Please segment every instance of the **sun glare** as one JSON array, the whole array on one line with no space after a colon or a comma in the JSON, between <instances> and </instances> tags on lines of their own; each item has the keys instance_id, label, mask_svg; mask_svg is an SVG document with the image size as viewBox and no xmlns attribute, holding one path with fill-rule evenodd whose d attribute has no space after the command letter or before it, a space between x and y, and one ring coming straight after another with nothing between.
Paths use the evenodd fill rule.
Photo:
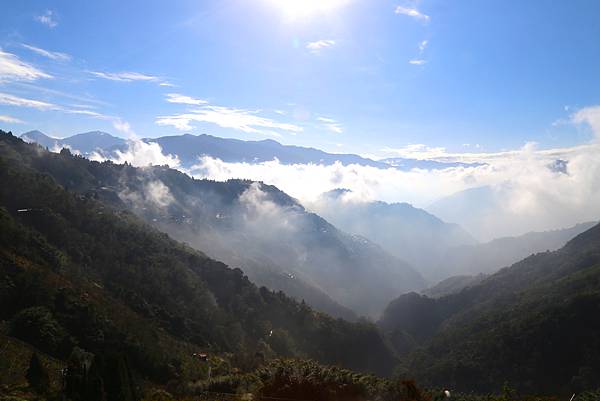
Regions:
<instances>
[{"instance_id":1,"label":"sun glare","mask_svg":"<svg viewBox=\"0 0 600 401\"><path fill-rule=\"evenodd\" d=\"M281 10L287 18L293 19L302 18L318 14L327 14L348 3L350 0L268 0Z\"/></svg>"}]
</instances>

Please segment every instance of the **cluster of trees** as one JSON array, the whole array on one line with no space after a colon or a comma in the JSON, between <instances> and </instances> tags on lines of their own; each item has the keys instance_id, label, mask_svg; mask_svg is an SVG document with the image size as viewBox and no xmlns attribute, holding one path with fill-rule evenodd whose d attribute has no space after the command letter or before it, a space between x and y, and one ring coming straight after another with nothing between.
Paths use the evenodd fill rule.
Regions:
<instances>
[{"instance_id":1,"label":"cluster of trees","mask_svg":"<svg viewBox=\"0 0 600 401\"><path fill-rule=\"evenodd\" d=\"M340 401L355 400L401 401L430 401L433 395L442 394L442 391L427 392L418 388L413 381L398 379L387 379L334 366L325 366L311 360L297 359L275 359L252 372L244 374L234 374L196 383L193 390L198 394L228 394L253 393L257 399L286 400Z\"/></svg>"}]
</instances>

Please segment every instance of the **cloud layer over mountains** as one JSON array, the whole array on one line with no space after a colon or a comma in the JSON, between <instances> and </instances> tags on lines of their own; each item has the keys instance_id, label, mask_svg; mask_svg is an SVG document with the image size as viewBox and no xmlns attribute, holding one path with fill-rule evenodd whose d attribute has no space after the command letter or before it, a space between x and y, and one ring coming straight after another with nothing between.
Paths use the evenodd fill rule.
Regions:
<instances>
[{"instance_id":1,"label":"cloud layer over mountains","mask_svg":"<svg viewBox=\"0 0 600 401\"><path fill-rule=\"evenodd\" d=\"M439 148L435 148L435 161L445 163L433 168L399 168L353 155L339 155L341 160L333 163L336 156L313 149L283 146L273 141L244 142L205 136L188 136L128 141L123 141L113 147L100 152L87 150L87 156L94 160L109 159L120 163L127 162L135 166L145 166L150 164L169 165L196 177L223 181L232 178L250 179L274 185L308 205L325 192L338 188L350 189L353 202L380 200L391 203L404 202L426 209L447 222L460 224L479 240L484 241L499 237L518 235L531 231L542 231L567 227L580 222L596 220L600 214L600 145L597 141L571 148L539 150L534 143L529 143L517 150L494 153L474 153L450 154ZM572 122L586 125L598 136L598 112L595 107L579 110L572 118ZM250 149L259 157L241 159L237 156ZM284 161L276 156L268 157L269 152L287 157ZM222 151L223 157L214 156Z\"/></svg>"},{"instance_id":2,"label":"cloud layer over mountains","mask_svg":"<svg viewBox=\"0 0 600 401\"><path fill-rule=\"evenodd\" d=\"M533 230L539 231L564 227L580 222L596 219L600 213L600 145L593 144L559 152L536 151L534 144L528 144L519 151L496 157L489 156L480 161L488 164L472 167L456 167L440 170L419 170L403 171L391 168L383 169L367 166L334 164L329 166L312 164L283 165L276 160L262 163L228 163L205 156L190 171L194 176L219 180L231 178L244 178L263 181L276 186L302 201L314 201L320 194L336 188L347 188L352 190L356 198L367 200L381 200L391 202L407 202L419 207L427 207L438 200L468 189L486 187L490 195L486 199L463 197L463 208L445 208L440 201L434 211L440 217L450 222L460 223L479 239L485 240L501 236L521 234ZM550 167L557 161L557 156L566 159L566 170L559 171Z\"/></svg>"}]
</instances>

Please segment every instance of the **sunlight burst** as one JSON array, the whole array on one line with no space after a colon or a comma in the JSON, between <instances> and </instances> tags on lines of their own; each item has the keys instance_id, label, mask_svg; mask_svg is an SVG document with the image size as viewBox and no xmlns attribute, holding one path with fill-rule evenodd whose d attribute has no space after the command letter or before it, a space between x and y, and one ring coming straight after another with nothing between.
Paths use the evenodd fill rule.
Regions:
<instances>
[{"instance_id":1,"label":"sunlight burst","mask_svg":"<svg viewBox=\"0 0 600 401\"><path fill-rule=\"evenodd\" d=\"M324 14L329 13L348 3L350 0L268 0L273 4L279 8L284 13L286 17L293 19L307 17L316 14Z\"/></svg>"}]
</instances>

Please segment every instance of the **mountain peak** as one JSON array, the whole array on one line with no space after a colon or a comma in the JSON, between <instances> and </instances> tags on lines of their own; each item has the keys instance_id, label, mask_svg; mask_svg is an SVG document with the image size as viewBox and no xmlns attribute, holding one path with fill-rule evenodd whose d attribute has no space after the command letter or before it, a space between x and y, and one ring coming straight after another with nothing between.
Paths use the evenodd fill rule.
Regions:
<instances>
[{"instance_id":1,"label":"mountain peak","mask_svg":"<svg viewBox=\"0 0 600 401\"><path fill-rule=\"evenodd\" d=\"M38 138L57 139L49 136L42 132L38 130L34 130L23 133L20 137L20 138L24 139L26 138L34 140Z\"/></svg>"}]
</instances>

